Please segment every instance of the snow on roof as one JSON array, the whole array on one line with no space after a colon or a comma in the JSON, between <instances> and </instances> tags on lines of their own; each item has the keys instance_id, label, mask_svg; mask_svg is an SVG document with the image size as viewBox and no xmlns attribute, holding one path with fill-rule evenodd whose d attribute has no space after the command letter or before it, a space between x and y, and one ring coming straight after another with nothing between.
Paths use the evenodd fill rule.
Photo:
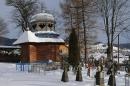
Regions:
<instances>
[{"instance_id":1,"label":"snow on roof","mask_svg":"<svg viewBox=\"0 0 130 86\"><path fill-rule=\"evenodd\" d=\"M33 16L32 15L31 22L44 21L54 21L54 18L52 14L46 13L39 13L37 14Z\"/></svg>"},{"instance_id":2,"label":"snow on roof","mask_svg":"<svg viewBox=\"0 0 130 86\"><path fill-rule=\"evenodd\" d=\"M121 53L119 53L120 58L121 57L126 57ZM113 53L113 56L118 56L118 53Z\"/></svg>"},{"instance_id":3,"label":"snow on roof","mask_svg":"<svg viewBox=\"0 0 130 86\"><path fill-rule=\"evenodd\" d=\"M60 38L39 38L39 41L37 42L47 42L60 43L64 43L64 40Z\"/></svg>"},{"instance_id":4,"label":"snow on roof","mask_svg":"<svg viewBox=\"0 0 130 86\"><path fill-rule=\"evenodd\" d=\"M53 31L38 31L33 33L48 33L59 34Z\"/></svg>"},{"instance_id":5,"label":"snow on roof","mask_svg":"<svg viewBox=\"0 0 130 86\"><path fill-rule=\"evenodd\" d=\"M90 46L93 48L100 49L107 49L109 47L107 45L100 43L98 44ZM118 49L118 47L114 46L113 45L113 50L117 51Z\"/></svg>"},{"instance_id":6,"label":"snow on roof","mask_svg":"<svg viewBox=\"0 0 130 86\"><path fill-rule=\"evenodd\" d=\"M122 51L130 52L130 49L122 49Z\"/></svg>"},{"instance_id":7,"label":"snow on roof","mask_svg":"<svg viewBox=\"0 0 130 86\"><path fill-rule=\"evenodd\" d=\"M113 50L118 50L118 47L113 46Z\"/></svg>"},{"instance_id":8,"label":"snow on roof","mask_svg":"<svg viewBox=\"0 0 130 86\"><path fill-rule=\"evenodd\" d=\"M30 31L26 31L12 44L19 44L29 42L37 42L38 41L35 35Z\"/></svg>"},{"instance_id":9,"label":"snow on roof","mask_svg":"<svg viewBox=\"0 0 130 86\"><path fill-rule=\"evenodd\" d=\"M92 54L91 53L89 57L92 56L96 59L98 60L102 57L105 57L106 59L107 55L103 53L96 52Z\"/></svg>"},{"instance_id":10,"label":"snow on roof","mask_svg":"<svg viewBox=\"0 0 130 86\"><path fill-rule=\"evenodd\" d=\"M0 48L2 48L6 49L4 48L8 49L9 48L14 49L12 48L16 49L14 48L20 48L20 46L10 46L0 45Z\"/></svg>"},{"instance_id":11,"label":"snow on roof","mask_svg":"<svg viewBox=\"0 0 130 86\"><path fill-rule=\"evenodd\" d=\"M34 33L30 31L26 31L12 44L19 44L32 42L39 43L47 42L48 44L48 42L53 43L64 43L64 40L58 37L59 38L41 38L36 36L35 33ZM54 31L41 31L44 33L55 33L56 34Z\"/></svg>"}]
</instances>

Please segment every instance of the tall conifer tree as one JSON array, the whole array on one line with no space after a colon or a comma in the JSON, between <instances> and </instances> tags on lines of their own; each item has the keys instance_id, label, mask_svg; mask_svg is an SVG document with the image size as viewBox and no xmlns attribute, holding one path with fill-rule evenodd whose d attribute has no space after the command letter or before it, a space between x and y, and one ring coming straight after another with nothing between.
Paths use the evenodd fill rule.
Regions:
<instances>
[{"instance_id":1,"label":"tall conifer tree","mask_svg":"<svg viewBox=\"0 0 130 86\"><path fill-rule=\"evenodd\" d=\"M72 28L72 31L69 37L69 54L68 61L70 65L74 68L75 68L79 65L80 61L80 53L78 41L77 35L74 28L73 30Z\"/></svg>"}]
</instances>

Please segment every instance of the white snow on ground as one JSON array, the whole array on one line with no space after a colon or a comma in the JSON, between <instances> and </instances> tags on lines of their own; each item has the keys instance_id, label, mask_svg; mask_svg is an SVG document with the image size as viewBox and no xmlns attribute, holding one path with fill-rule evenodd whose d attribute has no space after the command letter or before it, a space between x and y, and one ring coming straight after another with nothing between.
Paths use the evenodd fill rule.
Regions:
<instances>
[{"instance_id":1,"label":"white snow on ground","mask_svg":"<svg viewBox=\"0 0 130 86\"><path fill-rule=\"evenodd\" d=\"M16 71L16 66L15 64L5 63L0 63L0 86L95 86L94 84L95 80L94 77L95 71L94 69L91 73L91 77L88 77L87 74L87 69L83 69L82 72L83 76L83 80L84 81L80 82L75 81L75 74L74 76L73 72L69 71L68 74L69 78L69 82L61 82L61 78L63 70L57 69L59 70L52 71L48 71L41 73L31 73L19 71ZM117 84L117 86L125 86L125 77L124 79L125 72L120 72L120 74L117 74L116 78ZM105 86L107 86L108 76L105 75Z\"/></svg>"}]
</instances>

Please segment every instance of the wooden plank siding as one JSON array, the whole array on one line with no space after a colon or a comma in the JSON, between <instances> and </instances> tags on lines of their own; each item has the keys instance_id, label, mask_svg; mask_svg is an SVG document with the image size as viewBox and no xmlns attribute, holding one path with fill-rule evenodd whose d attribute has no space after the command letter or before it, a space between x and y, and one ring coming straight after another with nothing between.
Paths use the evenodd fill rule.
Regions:
<instances>
[{"instance_id":1,"label":"wooden plank siding","mask_svg":"<svg viewBox=\"0 0 130 86\"><path fill-rule=\"evenodd\" d=\"M36 45L29 45L29 59L30 61L28 62L36 62L37 60L37 50L35 46Z\"/></svg>"},{"instance_id":2,"label":"wooden plank siding","mask_svg":"<svg viewBox=\"0 0 130 86\"><path fill-rule=\"evenodd\" d=\"M25 44L21 46L21 54L20 61L23 62L29 62L29 46L26 44Z\"/></svg>"},{"instance_id":3,"label":"wooden plank siding","mask_svg":"<svg viewBox=\"0 0 130 86\"><path fill-rule=\"evenodd\" d=\"M49 60L58 61L60 60L59 55L59 45L55 44L43 43L29 43L31 44L27 43L29 44L23 44L22 47L21 62L36 62L40 61L40 62Z\"/></svg>"}]
</instances>

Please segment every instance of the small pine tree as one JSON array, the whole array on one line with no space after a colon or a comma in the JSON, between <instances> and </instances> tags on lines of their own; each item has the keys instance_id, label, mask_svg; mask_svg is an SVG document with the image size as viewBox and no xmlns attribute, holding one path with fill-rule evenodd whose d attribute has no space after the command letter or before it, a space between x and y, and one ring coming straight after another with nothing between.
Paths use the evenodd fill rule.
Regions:
<instances>
[{"instance_id":1,"label":"small pine tree","mask_svg":"<svg viewBox=\"0 0 130 86\"><path fill-rule=\"evenodd\" d=\"M78 39L76 33L74 29L72 29L72 31L69 37L69 53L68 62L73 68L77 68L78 64L79 66L80 60L80 52L79 48Z\"/></svg>"},{"instance_id":2,"label":"small pine tree","mask_svg":"<svg viewBox=\"0 0 130 86\"><path fill-rule=\"evenodd\" d=\"M82 76L81 67L79 66L78 65L76 77L76 81L83 81Z\"/></svg>"},{"instance_id":3,"label":"small pine tree","mask_svg":"<svg viewBox=\"0 0 130 86\"><path fill-rule=\"evenodd\" d=\"M68 76L67 70L68 71L66 66L65 65L64 70L62 76L61 81L66 82L68 82L69 81Z\"/></svg>"}]
</instances>

